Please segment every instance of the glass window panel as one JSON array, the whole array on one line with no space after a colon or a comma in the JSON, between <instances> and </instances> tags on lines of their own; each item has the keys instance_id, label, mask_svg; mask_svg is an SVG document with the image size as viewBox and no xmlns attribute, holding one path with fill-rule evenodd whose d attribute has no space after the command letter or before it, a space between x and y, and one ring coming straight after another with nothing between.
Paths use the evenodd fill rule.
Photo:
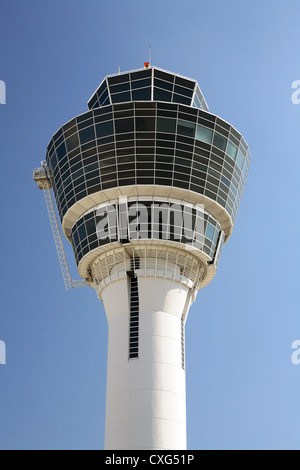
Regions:
<instances>
[{"instance_id":1,"label":"glass window panel","mask_svg":"<svg viewBox=\"0 0 300 470\"><path fill-rule=\"evenodd\" d=\"M76 117L78 125L80 123L84 123L82 122L86 121L91 118L92 112L87 112L89 113L85 113ZM85 126L86 125L82 126L85 127Z\"/></svg>"},{"instance_id":2,"label":"glass window panel","mask_svg":"<svg viewBox=\"0 0 300 470\"><path fill-rule=\"evenodd\" d=\"M204 119L203 119L199 117L198 120L198 122L201 126L201 123L204 127L208 127L209 128L214 129L214 123L208 120Z\"/></svg>"},{"instance_id":3,"label":"glass window panel","mask_svg":"<svg viewBox=\"0 0 300 470\"><path fill-rule=\"evenodd\" d=\"M86 232L84 224L82 224L78 229L79 237L81 241L86 237Z\"/></svg>"},{"instance_id":4,"label":"glass window panel","mask_svg":"<svg viewBox=\"0 0 300 470\"><path fill-rule=\"evenodd\" d=\"M155 69L154 72L154 76L166 81L174 83L174 75L172 75L168 73L163 72Z\"/></svg>"},{"instance_id":5,"label":"glass window panel","mask_svg":"<svg viewBox=\"0 0 300 470\"><path fill-rule=\"evenodd\" d=\"M193 106L198 107L196 108L200 108L200 103L197 97L195 95Z\"/></svg>"},{"instance_id":6,"label":"glass window panel","mask_svg":"<svg viewBox=\"0 0 300 470\"><path fill-rule=\"evenodd\" d=\"M176 129L176 121L175 119L161 118L157 118L157 131L162 132L175 133Z\"/></svg>"},{"instance_id":7,"label":"glass window panel","mask_svg":"<svg viewBox=\"0 0 300 470\"><path fill-rule=\"evenodd\" d=\"M212 241L213 240L214 232L215 229L214 229L213 225L209 224L211 223L207 223L206 232L206 236L208 239Z\"/></svg>"},{"instance_id":8,"label":"glass window panel","mask_svg":"<svg viewBox=\"0 0 300 470\"><path fill-rule=\"evenodd\" d=\"M228 131L224 129L220 126L216 124L215 130L220 134L226 137L227 139L229 134L229 132Z\"/></svg>"},{"instance_id":9,"label":"glass window panel","mask_svg":"<svg viewBox=\"0 0 300 470\"><path fill-rule=\"evenodd\" d=\"M201 102L202 98L202 94L198 85L196 87L196 94L200 102Z\"/></svg>"},{"instance_id":10,"label":"glass window panel","mask_svg":"<svg viewBox=\"0 0 300 470\"><path fill-rule=\"evenodd\" d=\"M94 125L79 132L81 145L91 141L95 139Z\"/></svg>"},{"instance_id":11,"label":"glass window panel","mask_svg":"<svg viewBox=\"0 0 300 470\"><path fill-rule=\"evenodd\" d=\"M91 109L96 105L97 101L97 95L95 94L88 103L89 110L90 109Z\"/></svg>"},{"instance_id":12,"label":"glass window panel","mask_svg":"<svg viewBox=\"0 0 300 470\"><path fill-rule=\"evenodd\" d=\"M108 90L106 89L100 98L99 103L100 101L100 103L102 106L108 97Z\"/></svg>"},{"instance_id":13,"label":"glass window panel","mask_svg":"<svg viewBox=\"0 0 300 470\"><path fill-rule=\"evenodd\" d=\"M220 126L228 131L229 131L230 127L230 125L221 119L217 117L216 121L219 126Z\"/></svg>"},{"instance_id":14,"label":"glass window panel","mask_svg":"<svg viewBox=\"0 0 300 470\"><path fill-rule=\"evenodd\" d=\"M103 109L99 108L93 111L93 112L95 119L96 122L101 122L105 120L108 120L112 118L112 106L108 107L110 108Z\"/></svg>"},{"instance_id":15,"label":"glass window panel","mask_svg":"<svg viewBox=\"0 0 300 470\"><path fill-rule=\"evenodd\" d=\"M193 90L190 90L186 88L176 85L175 84L174 92L191 98L193 94Z\"/></svg>"},{"instance_id":16,"label":"glass window panel","mask_svg":"<svg viewBox=\"0 0 300 470\"><path fill-rule=\"evenodd\" d=\"M102 105L100 106L105 106L110 104L110 100L108 96L105 101L103 103L99 103Z\"/></svg>"},{"instance_id":17,"label":"glass window panel","mask_svg":"<svg viewBox=\"0 0 300 470\"><path fill-rule=\"evenodd\" d=\"M124 92L122 93L117 93L111 96L112 103L118 103L122 102L131 101L131 96L130 92Z\"/></svg>"},{"instance_id":18,"label":"glass window panel","mask_svg":"<svg viewBox=\"0 0 300 470\"><path fill-rule=\"evenodd\" d=\"M77 230L73 233L73 237L75 245L76 247L79 243L79 238Z\"/></svg>"},{"instance_id":19,"label":"glass window panel","mask_svg":"<svg viewBox=\"0 0 300 470\"><path fill-rule=\"evenodd\" d=\"M66 155L66 151L65 144L64 142L57 148L56 152L57 152L58 161L59 161Z\"/></svg>"},{"instance_id":20,"label":"glass window panel","mask_svg":"<svg viewBox=\"0 0 300 470\"><path fill-rule=\"evenodd\" d=\"M79 146L78 134L74 134L66 140L66 144L68 152L72 151L74 149Z\"/></svg>"},{"instance_id":21,"label":"glass window panel","mask_svg":"<svg viewBox=\"0 0 300 470\"><path fill-rule=\"evenodd\" d=\"M96 125L96 129L97 137L100 138L114 133L113 128L113 121L105 121L107 122L100 123Z\"/></svg>"},{"instance_id":22,"label":"glass window panel","mask_svg":"<svg viewBox=\"0 0 300 470\"><path fill-rule=\"evenodd\" d=\"M120 74L122 75L118 75L111 77L109 77L108 80L109 85L113 85L121 83L128 82L129 80L129 74Z\"/></svg>"},{"instance_id":23,"label":"glass window panel","mask_svg":"<svg viewBox=\"0 0 300 470\"><path fill-rule=\"evenodd\" d=\"M216 116L209 114L203 111L201 111L197 114L203 118L209 121L214 122L215 122L216 118Z\"/></svg>"},{"instance_id":24,"label":"glass window panel","mask_svg":"<svg viewBox=\"0 0 300 470\"><path fill-rule=\"evenodd\" d=\"M238 167L242 170L244 162L244 158L241 152L239 151L238 150L237 162Z\"/></svg>"},{"instance_id":25,"label":"glass window panel","mask_svg":"<svg viewBox=\"0 0 300 470\"><path fill-rule=\"evenodd\" d=\"M200 125L197 125L196 132L196 139L209 144L212 142L212 130L206 128Z\"/></svg>"},{"instance_id":26,"label":"glass window panel","mask_svg":"<svg viewBox=\"0 0 300 470\"><path fill-rule=\"evenodd\" d=\"M230 186L230 182L227 178L222 175L221 179L224 184L226 184L229 188Z\"/></svg>"},{"instance_id":27,"label":"glass window panel","mask_svg":"<svg viewBox=\"0 0 300 470\"><path fill-rule=\"evenodd\" d=\"M54 170L57 164L56 154L54 151L50 159L51 165L52 170Z\"/></svg>"},{"instance_id":28,"label":"glass window panel","mask_svg":"<svg viewBox=\"0 0 300 470\"><path fill-rule=\"evenodd\" d=\"M96 230L95 219L91 219L85 222L87 231L88 234L93 234L95 231Z\"/></svg>"},{"instance_id":29,"label":"glass window panel","mask_svg":"<svg viewBox=\"0 0 300 470\"><path fill-rule=\"evenodd\" d=\"M226 153L234 160L236 159L237 151L237 147L234 145L229 141L227 143L227 149Z\"/></svg>"},{"instance_id":30,"label":"glass window panel","mask_svg":"<svg viewBox=\"0 0 300 470\"><path fill-rule=\"evenodd\" d=\"M129 91L130 88L129 83L129 82L120 84L114 85L112 85L110 86L110 90L111 94L112 94L124 91Z\"/></svg>"},{"instance_id":31,"label":"glass window panel","mask_svg":"<svg viewBox=\"0 0 300 470\"><path fill-rule=\"evenodd\" d=\"M78 129L81 130L85 128L90 127L92 124L93 126L93 119L91 116L90 118L84 121L85 122L79 122L78 120Z\"/></svg>"},{"instance_id":32,"label":"glass window panel","mask_svg":"<svg viewBox=\"0 0 300 470\"><path fill-rule=\"evenodd\" d=\"M189 88L194 91L195 83L194 81L187 80L181 77L176 77L175 81L177 85L179 85L184 87Z\"/></svg>"},{"instance_id":33,"label":"glass window panel","mask_svg":"<svg viewBox=\"0 0 300 470\"><path fill-rule=\"evenodd\" d=\"M106 80L104 80L104 81L100 86L98 90L98 96L102 96L101 95L106 88L107 86Z\"/></svg>"},{"instance_id":34,"label":"glass window panel","mask_svg":"<svg viewBox=\"0 0 300 470\"><path fill-rule=\"evenodd\" d=\"M172 93L171 92L154 87L154 100L157 101L164 101L171 102L172 97Z\"/></svg>"},{"instance_id":35,"label":"glass window panel","mask_svg":"<svg viewBox=\"0 0 300 470\"><path fill-rule=\"evenodd\" d=\"M136 118L136 131L151 131L155 129L155 118L153 117L149 117L141 118L143 117L140 117Z\"/></svg>"},{"instance_id":36,"label":"glass window panel","mask_svg":"<svg viewBox=\"0 0 300 470\"><path fill-rule=\"evenodd\" d=\"M173 91L173 83L168 82L161 80L155 78L154 81L154 86L157 87L164 89L164 90Z\"/></svg>"},{"instance_id":37,"label":"glass window panel","mask_svg":"<svg viewBox=\"0 0 300 470\"><path fill-rule=\"evenodd\" d=\"M65 137L72 135L75 129L74 128L76 124L76 119L74 119L70 121L62 127ZM71 132L69 135L68 132L71 131Z\"/></svg>"},{"instance_id":38,"label":"glass window panel","mask_svg":"<svg viewBox=\"0 0 300 470\"><path fill-rule=\"evenodd\" d=\"M196 125L192 123L180 120L178 120L178 126L177 130L178 134L182 134L190 137L194 137L195 135L195 131Z\"/></svg>"},{"instance_id":39,"label":"glass window panel","mask_svg":"<svg viewBox=\"0 0 300 470\"><path fill-rule=\"evenodd\" d=\"M172 101L176 103L182 103L180 104L190 105L191 103L191 98L188 98L178 94L173 93L173 99Z\"/></svg>"},{"instance_id":40,"label":"glass window panel","mask_svg":"<svg viewBox=\"0 0 300 470\"><path fill-rule=\"evenodd\" d=\"M213 143L213 145L220 149L220 150L225 151L226 145L226 138L225 138L221 135L217 133L215 133Z\"/></svg>"},{"instance_id":41,"label":"glass window panel","mask_svg":"<svg viewBox=\"0 0 300 470\"><path fill-rule=\"evenodd\" d=\"M230 189L234 195L235 196L237 192L237 190L232 183L231 185L230 183Z\"/></svg>"},{"instance_id":42,"label":"glass window panel","mask_svg":"<svg viewBox=\"0 0 300 470\"><path fill-rule=\"evenodd\" d=\"M242 176L244 180L246 175L247 169L247 165L245 164L243 168L242 175Z\"/></svg>"},{"instance_id":43,"label":"glass window panel","mask_svg":"<svg viewBox=\"0 0 300 470\"><path fill-rule=\"evenodd\" d=\"M145 70L137 72L133 72L130 74L131 78L132 81L148 77L151 77L152 73L152 70L150 69L146 69L148 70Z\"/></svg>"},{"instance_id":44,"label":"glass window panel","mask_svg":"<svg viewBox=\"0 0 300 470\"><path fill-rule=\"evenodd\" d=\"M129 132L134 130L134 119L132 118L127 118L123 119L119 119L115 120L115 132L118 133L122 133Z\"/></svg>"},{"instance_id":45,"label":"glass window panel","mask_svg":"<svg viewBox=\"0 0 300 470\"><path fill-rule=\"evenodd\" d=\"M241 135L242 154L243 153L245 157L246 155L246 149L248 148L246 143L243 137Z\"/></svg>"},{"instance_id":46,"label":"glass window panel","mask_svg":"<svg viewBox=\"0 0 300 470\"><path fill-rule=\"evenodd\" d=\"M139 80L132 82L131 83L131 88L134 89L146 87L150 87L151 85L151 80L150 78L148 79Z\"/></svg>"},{"instance_id":47,"label":"glass window panel","mask_svg":"<svg viewBox=\"0 0 300 470\"><path fill-rule=\"evenodd\" d=\"M132 100L135 101L144 101L151 100L151 89L149 86L148 88L144 88L135 90L132 91Z\"/></svg>"}]
</instances>

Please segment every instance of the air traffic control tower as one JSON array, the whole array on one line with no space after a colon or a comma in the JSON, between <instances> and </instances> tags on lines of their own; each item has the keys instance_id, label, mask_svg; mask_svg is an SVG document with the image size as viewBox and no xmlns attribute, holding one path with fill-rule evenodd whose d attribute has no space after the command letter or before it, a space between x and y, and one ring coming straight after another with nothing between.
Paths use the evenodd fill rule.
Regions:
<instances>
[{"instance_id":1,"label":"air traffic control tower","mask_svg":"<svg viewBox=\"0 0 300 470\"><path fill-rule=\"evenodd\" d=\"M247 144L239 132L228 123L211 113L196 81L146 64L143 69L107 76L88 102L89 111L76 117L64 125L54 134L47 148L46 160L34 173L35 182L44 192L66 288L84 285L93 287L104 306L109 325L105 449L186 449L185 325L189 309L199 290L206 286L215 276L222 247L231 235L249 167L250 156ZM64 235L72 245L81 281L71 281L53 203L51 189L53 191Z\"/></svg>"}]
</instances>

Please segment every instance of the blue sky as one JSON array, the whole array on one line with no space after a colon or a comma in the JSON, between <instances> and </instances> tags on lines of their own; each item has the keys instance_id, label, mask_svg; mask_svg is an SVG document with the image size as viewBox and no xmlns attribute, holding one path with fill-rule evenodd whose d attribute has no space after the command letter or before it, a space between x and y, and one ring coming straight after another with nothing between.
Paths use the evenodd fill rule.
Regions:
<instances>
[{"instance_id":1,"label":"blue sky","mask_svg":"<svg viewBox=\"0 0 300 470\"><path fill-rule=\"evenodd\" d=\"M292 342L300 340L299 247L300 106L292 103L292 82L300 79L299 52L300 32L299 27L300 1L217 0L213 2L199 0L111 0L50 0L0 0L0 78L7 86L7 105L0 105L0 169L1 255L0 340L5 341L7 349L7 365L0 365L0 449L102 449L104 444L107 326L104 310L93 290L86 288L65 292L43 196L32 181L32 171L45 157L46 147L53 133L64 123L87 109L86 103L105 75L142 67L151 44L153 65L197 79L211 111L234 125L244 136L250 147L252 158L248 179L232 237L223 250L218 272L213 282L200 293L190 312L186 330L188 449L300 449L300 367L292 364ZM70 246L66 246L73 277L78 278Z\"/></svg>"}]
</instances>

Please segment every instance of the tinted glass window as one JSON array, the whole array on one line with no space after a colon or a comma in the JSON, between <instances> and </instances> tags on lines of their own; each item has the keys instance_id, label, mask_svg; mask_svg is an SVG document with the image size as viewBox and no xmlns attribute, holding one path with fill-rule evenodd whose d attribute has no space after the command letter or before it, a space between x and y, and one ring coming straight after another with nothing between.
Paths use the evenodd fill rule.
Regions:
<instances>
[{"instance_id":1,"label":"tinted glass window","mask_svg":"<svg viewBox=\"0 0 300 470\"><path fill-rule=\"evenodd\" d=\"M151 88L149 87L150 88L145 88L134 90L132 92L132 100L137 100L141 101L145 100L151 100Z\"/></svg>"},{"instance_id":2,"label":"tinted glass window","mask_svg":"<svg viewBox=\"0 0 300 470\"><path fill-rule=\"evenodd\" d=\"M166 81L174 83L174 76L170 74L157 70L154 70L154 76Z\"/></svg>"},{"instance_id":3,"label":"tinted glass window","mask_svg":"<svg viewBox=\"0 0 300 470\"><path fill-rule=\"evenodd\" d=\"M209 223L207 224L206 233L206 237L210 239L211 240L213 240L214 230L215 230L213 226Z\"/></svg>"},{"instance_id":4,"label":"tinted glass window","mask_svg":"<svg viewBox=\"0 0 300 470\"><path fill-rule=\"evenodd\" d=\"M153 117L144 118L138 117L140 118L136 118L136 130L139 131L151 131L155 129L155 118Z\"/></svg>"},{"instance_id":5,"label":"tinted glass window","mask_svg":"<svg viewBox=\"0 0 300 470\"><path fill-rule=\"evenodd\" d=\"M68 152L72 151L74 149L79 146L79 143L78 136L79 135L75 134L74 135L70 137L66 140L66 144Z\"/></svg>"},{"instance_id":6,"label":"tinted glass window","mask_svg":"<svg viewBox=\"0 0 300 470\"><path fill-rule=\"evenodd\" d=\"M155 78L154 81L154 86L156 86L163 89L171 91L173 91L173 83L168 82L158 79Z\"/></svg>"},{"instance_id":7,"label":"tinted glass window","mask_svg":"<svg viewBox=\"0 0 300 470\"><path fill-rule=\"evenodd\" d=\"M131 78L131 80L136 80L148 77L151 77L152 71L153 70L150 69L141 71L137 72L134 72L130 74Z\"/></svg>"},{"instance_id":8,"label":"tinted glass window","mask_svg":"<svg viewBox=\"0 0 300 470\"><path fill-rule=\"evenodd\" d=\"M212 142L212 136L213 132L211 130L204 127L200 125L197 125L196 134L196 139L209 144Z\"/></svg>"},{"instance_id":9,"label":"tinted glass window","mask_svg":"<svg viewBox=\"0 0 300 470\"><path fill-rule=\"evenodd\" d=\"M154 88L154 100L157 101L166 101L171 102L172 98L172 93L168 91L163 90L156 88Z\"/></svg>"},{"instance_id":10,"label":"tinted glass window","mask_svg":"<svg viewBox=\"0 0 300 470\"><path fill-rule=\"evenodd\" d=\"M228 141L227 146L227 154L234 160L236 159L237 151L237 147L233 145L230 141Z\"/></svg>"},{"instance_id":11,"label":"tinted glass window","mask_svg":"<svg viewBox=\"0 0 300 470\"><path fill-rule=\"evenodd\" d=\"M109 85L113 85L121 83L128 82L129 80L129 74L125 74L123 75L118 75L113 77L109 77L108 80Z\"/></svg>"},{"instance_id":12,"label":"tinted glass window","mask_svg":"<svg viewBox=\"0 0 300 470\"><path fill-rule=\"evenodd\" d=\"M57 149L56 151L57 153L58 160L60 160L66 155L66 151L65 144L64 141Z\"/></svg>"},{"instance_id":13,"label":"tinted glass window","mask_svg":"<svg viewBox=\"0 0 300 470\"><path fill-rule=\"evenodd\" d=\"M84 144L95 139L94 126L91 126L79 132L81 145L82 144Z\"/></svg>"},{"instance_id":14,"label":"tinted glass window","mask_svg":"<svg viewBox=\"0 0 300 470\"><path fill-rule=\"evenodd\" d=\"M86 232L84 224L82 224L78 229L79 236L80 240L83 240L86 236Z\"/></svg>"},{"instance_id":15,"label":"tinted glass window","mask_svg":"<svg viewBox=\"0 0 300 470\"><path fill-rule=\"evenodd\" d=\"M178 122L178 126L177 130L178 134L182 134L187 136L194 137L195 135L195 128L196 128L195 124L184 121L179 120Z\"/></svg>"},{"instance_id":16,"label":"tinted glass window","mask_svg":"<svg viewBox=\"0 0 300 470\"><path fill-rule=\"evenodd\" d=\"M157 131L162 132L166 132L175 133L176 129L176 121L175 119L161 118L157 118Z\"/></svg>"},{"instance_id":17,"label":"tinted glass window","mask_svg":"<svg viewBox=\"0 0 300 470\"><path fill-rule=\"evenodd\" d=\"M57 162L57 161L55 152L53 152L53 153L50 160L51 160L51 167L53 171L56 166Z\"/></svg>"},{"instance_id":18,"label":"tinted glass window","mask_svg":"<svg viewBox=\"0 0 300 470\"><path fill-rule=\"evenodd\" d=\"M96 129L97 137L100 138L107 135L113 134L113 121L108 121L106 122L97 124L96 127Z\"/></svg>"},{"instance_id":19,"label":"tinted glass window","mask_svg":"<svg viewBox=\"0 0 300 470\"><path fill-rule=\"evenodd\" d=\"M125 119L119 119L115 120L115 127L116 133L120 133L129 132L134 130L134 119L132 118L129 118Z\"/></svg>"},{"instance_id":20,"label":"tinted glass window","mask_svg":"<svg viewBox=\"0 0 300 470\"><path fill-rule=\"evenodd\" d=\"M238 165L241 170L242 168L244 163L244 159L243 156L240 151L238 151L237 162Z\"/></svg>"},{"instance_id":21,"label":"tinted glass window","mask_svg":"<svg viewBox=\"0 0 300 470\"><path fill-rule=\"evenodd\" d=\"M195 84L195 82L181 78L182 77L176 77L175 81L176 83L177 84L184 87L189 88L193 90L194 90Z\"/></svg>"},{"instance_id":22,"label":"tinted glass window","mask_svg":"<svg viewBox=\"0 0 300 470\"><path fill-rule=\"evenodd\" d=\"M175 93L179 93L180 94L188 97L192 97L193 93L193 91L183 87L181 87L177 85L175 85L175 90L174 88Z\"/></svg>"},{"instance_id":23,"label":"tinted glass window","mask_svg":"<svg viewBox=\"0 0 300 470\"><path fill-rule=\"evenodd\" d=\"M86 224L87 233L89 234L93 234L94 233L96 229L94 217L93 219L87 220L85 224Z\"/></svg>"},{"instance_id":24,"label":"tinted glass window","mask_svg":"<svg viewBox=\"0 0 300 470\"><path fill-rule=\"evenodd\" d=\"M214 147L215 146L221 150L225 151L226 145L226 138L217 133L215 133L213 143Z\"/></svg>"},{"instance_id":25,"label":"tinted glass window","mask_svg":"<svg viewBox=\"0 0 300 470\"><path fill-rule=\"evenodd\" d=\"M226 184L226 186L230 187L230 181L224 176L222 176L221 179L224 184Z\"/></svg>"},{"instance_id":26,"label":"tinted glass window","mask_svg":"<svg viewBox=\"0 0 300 470\"><path fill-rule=\"evenodd\" d=\"M108 96L108 92L107 87L100 97L100 103L104 103L104 102Z\"/></svg>"},{"instance_id":27,"label":"tinted glass window","mask_svg":"<svg viewBox=\"0 0 300 470\"><path fill-rule=\"evenodd\" d=\"M191 103L191 99L174 93L173 98L173 102L180 103L187 105L190 105Z\"/></svg>"},{"instance_id":28,"label":"tinted glass window","mask_svg":"<svg viewBox=\"0 0 300 470\"><path fill-rule=\"evenodd\" d=\"M125 83L119 84L118 85L114 85L110 86L110 90L111 94L112 94L124 91L129 91L130 87L129 86L129 82Z\"/></svg>"},{"instance_id":29,"label":"tinted glass window","mask_svg":"<svg viewBox=\"0 0 300 470\"><path fill-rule=\"evenodd\" d=\"M102 103L100 98L100 104L103 106L109 105L110 104L110 100L109 97L103 102Z\"/></svg>"},{"instance_id":30,"label":"tinted glass window","mask_svg":"<svg viewBox=\"0 0 300 470\"><path fill-rule=\"evenodd\" d=\"M102 96L101 95L104 91L107 85L106 82L106 80L104 80L104 81L100 87L99 86L98 92L98 96Z\"/></svg>"},{"instance_id":31,"label":"tinted glass window","mask_svg":"<svg viewBox=\"0 0 300 470\"><path fill-rule=\"evenodd\" d=\"M131 101L131 97L130 92L124 92L122 93L117 93L111 96L112 103L117 103L122 102Z\"/></svg>"},{"instance_id":32,"label":"tinted glass window","mask_svg":"<svg viewBox=\"0 0 300 470\"><path fill-rule=\"evenodd\" d=\"M151 86L151 80L150 78L148 79L138 80L131 83L131 88L134 89L146 87Z\"/></svg>"}]
</instances>

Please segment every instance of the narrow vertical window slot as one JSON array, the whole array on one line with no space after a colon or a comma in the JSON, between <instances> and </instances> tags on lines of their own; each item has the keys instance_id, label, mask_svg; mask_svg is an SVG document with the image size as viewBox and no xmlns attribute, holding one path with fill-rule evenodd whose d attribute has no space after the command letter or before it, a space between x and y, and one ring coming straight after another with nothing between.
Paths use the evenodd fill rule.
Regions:
<instances>
[{"instance_id":1,"label":"narrow vertical window slot","mask_svg":"<svg viewBox=\"0 0 300 470\"><path fill-rule=\"evenodd\" d=\"M181 361L182 369L185 369L185 330L184 319L182 315L181 320Z\"/></svg>"},{"instance_id":2,"label":"narrow vertical window slot","mask_svg":"<svg viewBox=\"0 0 300 470\"><path fill-rule=\"evenodd\" d=\"M130 334L129 341L129 359L138 358L139 354L139 303L138 284L138 280L135 276L130 278L130 329L129 336Z\"/></svg>"}]
</instances>

